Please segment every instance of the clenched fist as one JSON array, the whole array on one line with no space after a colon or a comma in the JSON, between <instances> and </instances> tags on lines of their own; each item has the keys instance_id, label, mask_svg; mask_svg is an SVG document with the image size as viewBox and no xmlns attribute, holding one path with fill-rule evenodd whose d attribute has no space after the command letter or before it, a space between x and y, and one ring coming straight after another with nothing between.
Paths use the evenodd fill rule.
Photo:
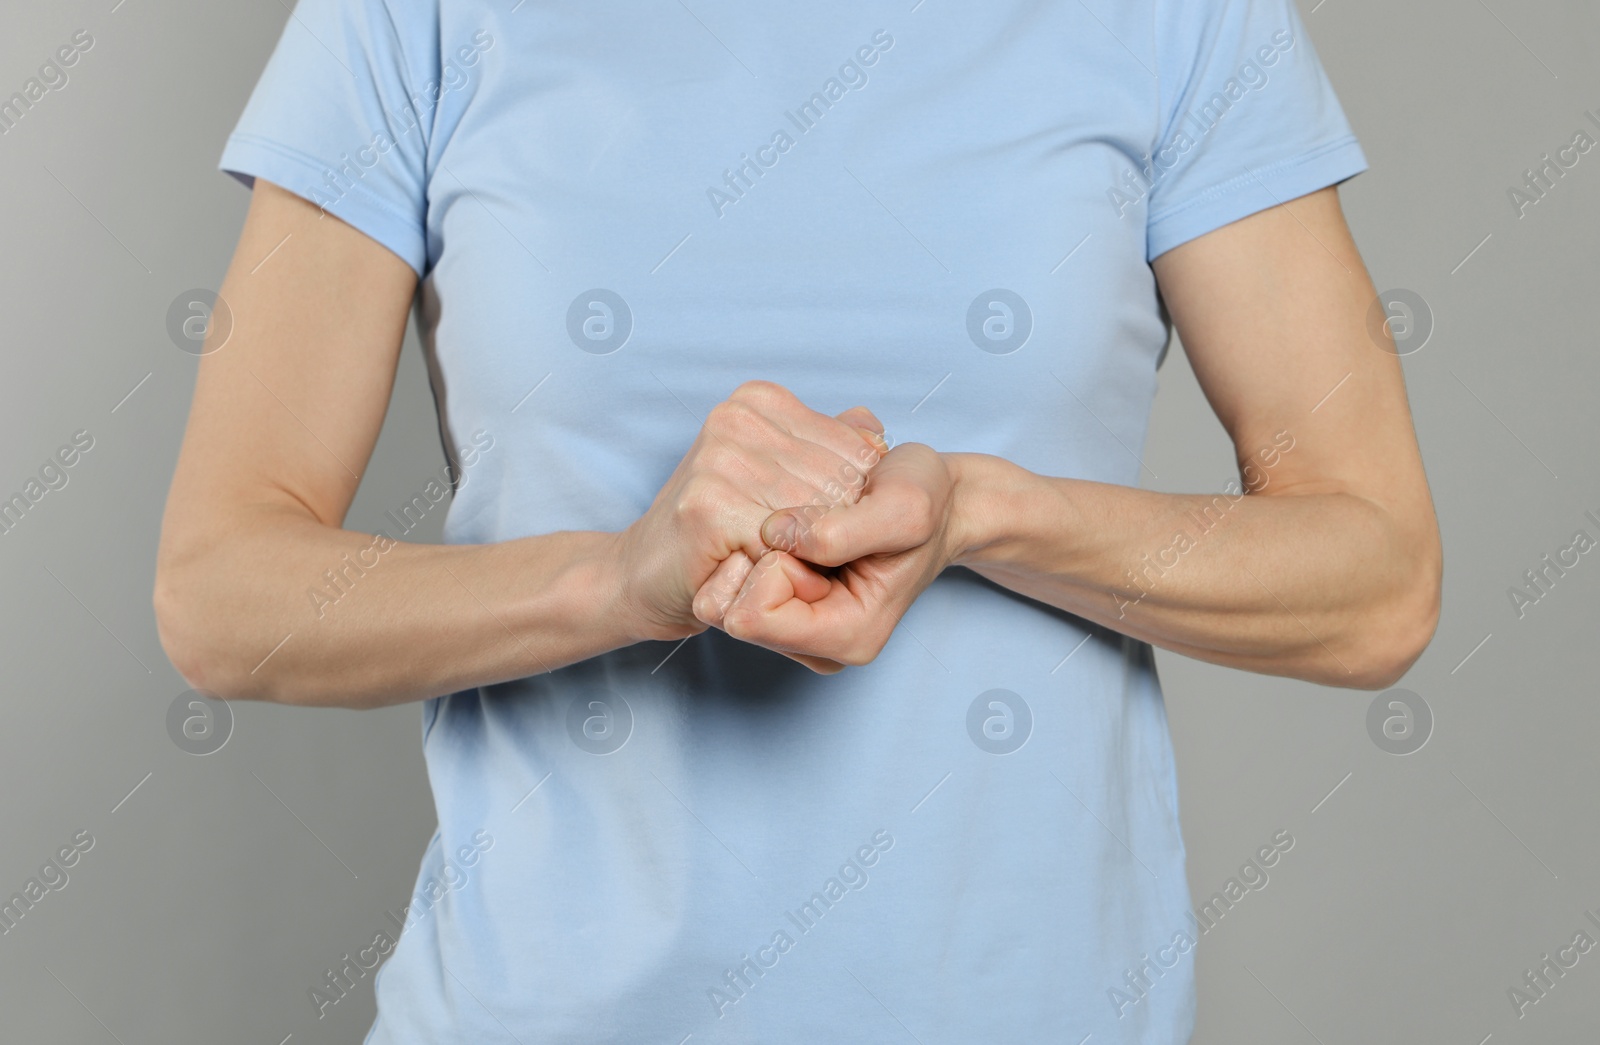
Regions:
<instances>
[{"instance_id":1,"label":"clenched fist","mask_svg":"<svg viewBox=\"0 0 1600 1045\"><path fill-rule=\"evenodd\" d=\"M854 503L885 448L882 423L865 407L854 407L833 418L810 409L789 391L768 381L746 382L711 411L695 441L643 516L615 537L622 571L623 595L636 639L675 640L703 631L719 605L732 601L756 563L771 549L762 538L761 525L776 510L798 506Z\"/></svg>"}]
</instances>

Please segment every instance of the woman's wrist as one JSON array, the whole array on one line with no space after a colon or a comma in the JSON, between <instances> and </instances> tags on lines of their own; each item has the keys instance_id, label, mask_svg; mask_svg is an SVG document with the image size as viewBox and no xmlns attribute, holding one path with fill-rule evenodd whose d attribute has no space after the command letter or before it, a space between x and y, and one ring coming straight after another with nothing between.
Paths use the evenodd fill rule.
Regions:
<instances>
[{"instance_id":1,"label":"woman's wrist","mask_svg":"<svg viewBox=\"0 0 1600 1045\"><path fill-rule=\"evenodd\" d=\"M595 594L591 606L593 625L614 648L650 641L677 641L699 633L707 627L690 615L663 614L653 604L642 572L651 573L662 566L661 557L665 550L649 558L650 563L642 563L635 552L641 538L636 532L637 522L622 531L586 533L595 543L594 549L582 565L589 589Z\"/></svg>"},{"instance_id":2,"label":"woman's wrist","mask_svg":"<svg viewBox=\"0 0 1600 1045\"><path fill-rule=\"evenodd\" d=\"M632 558L626 550L632 533L628 530L592 534L597 546L594 554L588 557L583 567L595 596L592 607L595 625L620 647L656 638L633 594L628 571Z\"/></svg>"},{"instance_id":3,"label":"woman's wrist","mask_svg":"<svg viewBox=\"0 0 1600 1045\"><path fill-rule=\"evenodd\" d=\"M976 565L1004 555L1005 551L1022 533L1024 520L1019 517L1019 506L1025 502L1025 490L1032 473L998 456L978 453L947 453L942 455L952 477L951 512L949 555L951 565Z\"/></svg>"},{"instance_id":4,"label":"woman's wrist","mask_svg":"<svg viewBox=\"0 0 1600 1045\"><path fill-rule=\"evenodd\" d=\"M530 581L518 613L506 622L520 633L525 629L552 647L541 656L540 669L549 670L552 656L568 663L636 643L646 637L641 617L629 596L620 533L593 531L559 531L527 539L524 550Z\"/></svg>"}]
</instances>

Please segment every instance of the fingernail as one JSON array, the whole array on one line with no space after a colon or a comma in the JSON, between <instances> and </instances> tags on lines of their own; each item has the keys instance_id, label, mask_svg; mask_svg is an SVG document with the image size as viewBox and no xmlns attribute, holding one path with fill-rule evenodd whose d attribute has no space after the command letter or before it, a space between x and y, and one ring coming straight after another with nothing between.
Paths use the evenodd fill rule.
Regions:
<instances>
[{"instance_id":1,"label":"fingernail","mask_svg":"<svg viewBox=\"0 0 1600 1045\"><path fill-rule=\"evenodd\" d=\"M885 435L880 431L865 427L858 427L857 430L871 444L881 452L887 450L887 441Z\"/></svg>"},{"instance_id":2,"label":"fingernail","mask_svg":"<svg viewBox=\"0 0 1600 1045\"><path fill-rule=\"evenodd\" d=\"M763 540L771 548L787 551L793 547L796 538L797 524L793 515L784 514L775 521L769 521L764 529Z\"/></svg>"}]
</instances>

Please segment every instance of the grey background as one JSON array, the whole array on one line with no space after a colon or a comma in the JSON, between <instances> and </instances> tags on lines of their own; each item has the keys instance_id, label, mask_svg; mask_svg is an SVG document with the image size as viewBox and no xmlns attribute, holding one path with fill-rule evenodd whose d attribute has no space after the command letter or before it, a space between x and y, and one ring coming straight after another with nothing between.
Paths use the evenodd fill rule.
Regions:
<instances>
[{"instance_id":1,"label":"grey background","mask_svg":"<svg viewBox=\"0 0 1600 1045\"><path fill-rule=\"evenodd\" d=\"M1506 590L1600 514L1596 331L1600 324L1600 150L1588 155L1520 220L1506 195L1524 172L1600 113L1600 11L1579 0L1384 3L1379 0L1324 0L1301 11L1373 167L1342 190L1348 216L1377 285L1420 292L1436 316L1433 338L1404 365L1446 547L1445 607L1436 640L1402 683L1432 706L1435 733L1414 755L1386 754L1367 735L1368 694L1245 674L1159 653L1178 753L1191 892L1200 904L1280 828L1297 839L1260 892L1252 893L1200 943L1197 1042L1592 1042L1600 1025L1600 949L1590 953L1519 1019L1507 993L1542 956L1570 943L1600 902L1600 710L1595 697L1600 556L1589 555L1519 620ZM247 192L213 168L223 143L288 14L280 3L29 0L0 11L0 97L8 96L79 28L96 38L71 75L0 141L0 307L7 353L0 393L0 496L10 496L75 429L90 429L96 445L0 544L4 717L0 732L0 896L9 896L79 829L96 838L69 878L0 940L0 1037L13 1042L358 1042L372 1016L370 978L319 1022L306 993L345 952L367 944L405 902L433 820L415 705L364 713L239 703L227 746L203 758L183 752L166 735L166 709L186 685L163 659L150 609L154 548L197 363L168 340L163 317L175 294L220 282L247 204ZM348 524L368 528L437 472L441 457L420 350L409 333L394 405ZM1161 490L1216 490L1235 475L1227 441L1178 351L1166 362L1146 459Z\"/></svg>"}]
</instances>

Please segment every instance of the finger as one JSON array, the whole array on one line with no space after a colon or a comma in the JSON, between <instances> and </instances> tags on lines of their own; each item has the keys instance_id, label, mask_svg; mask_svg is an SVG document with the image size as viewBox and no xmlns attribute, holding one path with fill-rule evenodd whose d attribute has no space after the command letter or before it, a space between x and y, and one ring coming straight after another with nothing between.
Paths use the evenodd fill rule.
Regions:
<instances>
[{"instance_id":1,"label":"finger","mask_svg":"<svg viewBox=\"0 0 1600 1045\"><path fill-rule=\"evenodd\" d=\"M884 433L885 428L882 422L870 409L863 405L858 405L849 408L836 415L836 419L859 428L866 428L880 435Z\"/></svg>"},{"instance_id":2,"label":"finger","mask_svg":"<svg viewBox=\"0 0 1600 1045\"><path fill-rule=\"evenodd\" d=\"M770 416L794 436L826 447L863 470L868 470L881 457L884 450L880 449L884 427L881 421L866 407L853 407L834 418L812 409L797 398L790 396L788 400L775 403Z\"/></svg>"},{"instance_id":3,"label":"finger","mask_svg":"<svg viewBox=\"0 0 1600 1045\"><path fill-rule=\"evenodd\" d=\"M798 650L790 645L774 645L770 642L773 623L779 619L791 625L785 631L794 632L795 626L806 626L813 618L811 603L823 600L833 583L787 552L767 552L751 571L736 599L723 616L723 629L735 638L781 651Z\"/></svg>"},{"instance_id":4,"label":"finger","mask_svg":"<svg viewBox=\"0 0 1600 1045\"><path fill-rule=\"evenodd\" d=\"M855 490L830 478L811 479L850 466L829 451L789 436L752 411L748 416L749 431L722 435L708 430L696 467L699 472L679 489L677 507L697 535L707 554L702 576L708 579L733 553L744 553L752 564L770 549L761 539L761 525L773 510L795 504L828 505L857 497L866 480L858 477ZM787 459L779 460L773 453L784 452Z\"/></svg>"},{"instance_id":5,"label":"finger","mask_svg":"<svg viewBox=\"0 0 1600 1045\"><path fill-rule=\"evenodd\" d=\"M829 593L833 582L793 556L774 550L763 555L746 576L734 600L735 605L762 610L793 598L809 604L819 601Z\"/></svg>"},{"instance_id":6,"label":"finger","mask_svg":"<svg viewBox=\"0 0 1600 1045\"><path fill-rule=\"evenodd\" d=\"M818 674L836 674L846 666L840 662L826 658L805 654L794 653L778 650L777 652L786 657L810 668Z\"/></svg>"},{"instance_id":7,"label":"finger","mask_svg":"<svg viewBox=\"0 0 1600 1045\"><path fill-rule=\"evenodd\" d=\"M761 605L775 601L780 603L799 594L807 595L814 601L826 595L829 582L787 556L771 552L747 572L734 604L743 607L740 618L747 623L758 623ZM833 674L843 669L844 664L828 658L786 649L774 649L779 653L821 674ZM736 622L728 633L745 641L752 641L749 633L737 634L740 625ZM786 569L779 563L786 557L795 568ZM732 608L724 606L722 625L726 624L725 616Z\"/></svg>"},{"instance_id":8,"label":"finger","mask_svg":"<svg viewBox=\"0 0 1600 1045\"><path fill-rule=\"evenodd\" d=\"M728 560L742 555L752 564L769 550L759 535L762 522L772 512L764 492L775 489L799 491L803 497L810 490L779 466L770 466L762 454L742 454L737 470L720 463L696 475L675 492L677 500L667 504L665 510L678 515L701 559L692 579L699 585L690 595L691 601Z\"/></svg>"},{"instance_id":9,"label":"finger","mask_svg":"<svg viewBox=\"0 0 1600 1045\"><path fill-rule=\"evenodd\" d=\"M823 603L831 604L836 612L851 600L841 584L818 574L805 563L784 552L773 551L763 558L747 579L738 601L725 613L723 628L729 635L782 653L834 660L824 654L839 651L838 629L827 626L830 618Z\"/></svg>"},{"instance_id":10,"label":"finger","mask_svg":"<svg viewBox=\"0 0 1600 1045\"><path fill-rule=\"evenodd\" d=\"M842 504L823 512L807 506L782 509L771 514L761 525L761 539L767 547L783 550L802 560L821 566L840 566L868 555L900 552L919 546L929 538L927 494L914 484L886 483L869 490L856 504Z\"/></svg>"},{"instance_id":11,"label":"finger","mask_svg":"<svg viewBox=\"0 0 1600 1045\"><path fill-rule=\"evenodd\" d=\"M890 447L887 437L884 432L861 426L856 426L859 431L878 453L879 459L889 451ZM877 464L874 460L871 464ZM868 471L871 465L867 465Z\"/></svg>"},{"instance_id":12,"label":"finger","mask_svg":"<svg viewBox=\"0 0 1600 1045\"><path fill-rule=\"evenodd\" d=\"M694 597L692 608L695 618L709 625L721 626L723 615L737 597L755 564L754 560L744 551L735 551L720 563Z\"/></svg>"},{"instance_id":13,"label":"finger","mask_svg":"<svg viewBox=\"0 0 1600 1045\"><path fill-rule=\"evenodd\" d=\"M824 508L859 500L869 481L871 464L849 461L809 443L793 441L789 450L776 458L776 465L790 474L798 485L774 490L775 499L769 501L769 508L773 510L794 505L809 504ZM798 489L803 495L792 500L784 498L787 491ZM874 463L884 457L873 449Z\"/></svg>"},{"instance_id":14,"label":"finger","mask_svg":"<svg viewBox=\"0 0 1600 1045\"><path fill-rule=\"evenodd\" d=\"M881 454L876 445L848 421L826 415L812 409L786 388L771 382L751 381L739 386L730 398L745 403L773 421L794 437L825 447L864 471L874 465ZM882 432L882 423L864 407L855 407L846 412L869 428Z\"/></svg>"},{"instance_id":15,"label":"finger","mask_svg":"<svg viewBox=\"0 0 1600 1045\"><path fill-rule=\"evenodd\" d=\"M887 453L890 448L883 423L866 406L855 406L835 415L836 419L857 429L862 435L880 454Z\"/></svg>"},{"instance_id":16,"label":"finger","mask_svg":"<svg viewBox=\"0 0 1600 1045\"><path fill-rule=\"evenodd\" d=\"M859 430L850 429L855 445L861 452L853 462L831 448L792 432L783 419L752 404L731 399L716 408L706 422L703 461L717 473L767 506L769 511L786 505L817 502L824 504L856 499L866 484L868 470L884 456L870 446Z\"/></svg>"},{"instance_id":17,"label":"finger","mask_svg":"<svg viewBox=\"0 0 1600 1045\"><path fill-rule=\"evenodd\" d=\"M855 501L867 484L865 461L882 458L875 449L869 449L860 467L827 448L792 434L776 416L791 406L806 413L806 407L776 385L764 400L779 405L773 408L750 400L750 393L740 386L745 398L732 398L716 407L702 429L697 462L703 474L686 502L694 513L693 520L712 546L701 576L708 578L737 550L754 562L769 550L760 537L761 524L773 510L792 505L814 505L819 510L837 503ZM709 622L721 617L716 596L725 600L729 592L715 588L695 608L692 593L691 609ZM877 424L870 412L856 408L851 418ZM878 436L870 430L853 429L859 438ZM742 564L737 558L726 567L731 571Z\"/></svg>"}]
</instances>

